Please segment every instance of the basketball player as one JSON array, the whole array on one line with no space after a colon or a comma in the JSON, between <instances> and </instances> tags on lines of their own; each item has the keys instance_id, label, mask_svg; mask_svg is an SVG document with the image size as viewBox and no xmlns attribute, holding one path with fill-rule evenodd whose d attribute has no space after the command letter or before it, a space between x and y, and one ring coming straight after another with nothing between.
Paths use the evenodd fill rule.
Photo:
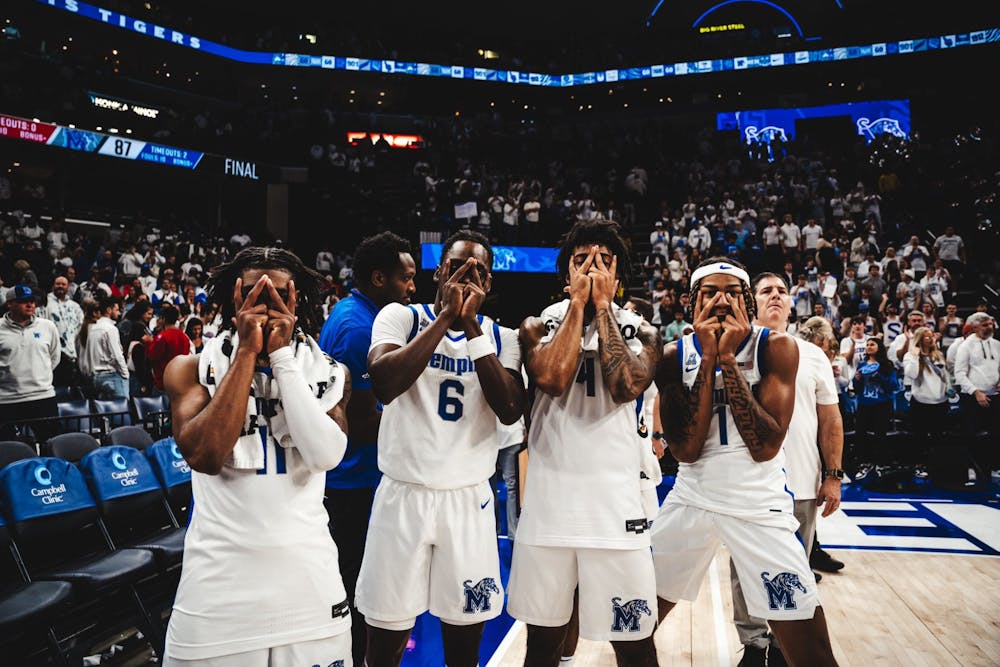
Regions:
<instances>
[{"instance_id":1,"label":"basketball player","mask_svg":"<svg viewBox=\"0 0 1000 667\"><path fill-rule=\"evenodd\" d=\"M579 636L592 640L612 642L619 664L637 666L657 664L651 635L656 623L654 605L655 583L640 485L641 457L636 435L636 401L651 384L663 348L657 330L634 313L619 308L614 301L620 279L627 279L628 252L617 224L600 218L576 223L565 236L556 263L569 298L546 308L539 317L528 318L521 326L520 335L526 369L537 390L531 412L528 448L530 458L521 517L512 560L508 612L528 625L526 665L550 667L558 664L574 602L574 590L579 587Z\"/></svg>"},{"instance_id":2,"label":"basketball player","mask_svg":"<svg viewBox=\"0 0 1000 667\"><path fill-rule=\"evenodd\" d=\"M782 448L786 459L787 487L794 495L794 515L799 524L798 533L807 554L812 552L818 506L823 506L823 517L829 516L839 507L843 472L840 467L843 448L843 429L835 380L829 358L825 350L836 343L829 320L814 316L802 324L793 340L798 348L799 360L795 383L795 406ZM734 619L741 642L745 648L742 665L765 664L765 658L776 663L777 647L770 645L766 620L749 616L734 563L730 560L734 607ZM756 276L752 285L756 302L755 325L767 327L776 332L785 332L792 301L788 287L781 276L767 271Z\"/></svg>"},{"instance_id":3,"label":"basketball player","mask_svg":"<svg viewBox=\"0 0 1000 667\"><path fill-rule=\"evenodd\" d=\"M653 524L652 541L661 619L680 599L693 600L720 543L727 546L733 558L750 615L768 620L783 652L792 664L835 665L824 617L806 555L795 535L798 525L793 512L793 498L785 489L783 443L795 405L795 380L799 357L797 345L789 336L750 324L756 309L745 269L727 258L717 257L703 261L692 274L693 332L667 347L656 378L661 398L661 421L670 450L680 464L676 481Z\"/></svg>"},{"instance_id":4,"label":"basketball player","mask_svg":"<svg viewBox=\"0 0 1000 667\"><path fill-rule=\"evenodd\" d=\"M438 287L435 303L406 306L392 302L380 311L374 322L368 362L374 393L385 405L378 437L378 466L383 475L376 492L355 603L368 622L367 666L376 667L398 666L416 617L428 609L442 620L445 661L450 667L475 667L484 622L500 614L503 604L491 479L498 459L497 419L509 425L521 418L526 398L521 373L517 333L477 314L491 286L492 250L487 239L477 232L459 231L446 241L434 277Z\"/></svg>"},{"instance_id":5,"label":"basketball player","mask_svg":"<svg viewBox=\"0 0 1000 667\"><path fill-rule=\"evenodd\" d=\"M304 664L352 664L349 610L323 503L325 472L339 464L346 447L345 407L350 397L350 378L344 367L326 357L311 337L322 320L318 311L320 278L288 250L250 246L213 272L208 282L208 297L220 306L228 328L211 340L200 354L178 356L165 369L164 384L170 398L176 443L193 470L194 512L186 535L182 573L167 633L164 665L234 667Z\"/></svg>"}]
</instances>

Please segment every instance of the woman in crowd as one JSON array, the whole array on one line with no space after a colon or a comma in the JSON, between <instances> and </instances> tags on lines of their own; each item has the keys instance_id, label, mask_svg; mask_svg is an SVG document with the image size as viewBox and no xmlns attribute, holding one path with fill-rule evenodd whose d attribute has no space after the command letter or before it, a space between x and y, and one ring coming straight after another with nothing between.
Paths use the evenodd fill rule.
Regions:
<instances>
[{"instance_id":1,"label":"woman in crowd","mask_svg":"<svg viewBox=\"0 0 1000 667\"><path fill-rule=\"evenodd\" d=\"M905 384L911 388L910 408L912 433L922 446L926 446L942 437L947 415L948 400L954 393L950 376L946 366L945 358L938 346L933 332L927 327L920 327L914 332L912 343L903 363Z\"/></svg>"},{"instance_id":2,"label":"woman in crowd","mask_svg":"<svg viewBox=\"0 0 1000 667\"><path fill-rule=\"evenodd\" d=\"M191 342L191 350L192 354L200 354L204 346L203 328L204 328L202 320L195 316L191 316L187 318L185 326L185 333Z\"/></svg>"},{"instance_id":3,"label":"woman in crowd","mask_svg":"<svg viewBox=\"0 0 1000 667\"><path fill-rule=\"evenodd\" d=\"M893 396L898 387L897 373L888 358L886 349L881 339L877 337L869 337L865 345L865 359L856 370L853 381L854 390L858 403L855 419L856 442L859 450L857 455L861 461L868 462L876 460L876 450L880 442L884 442L891 415Z\"/></svg>"},{"instance_id":4,"label":"woman in crowd","mask_svg":"<svg viewBox=\"0 0 1000 667\"><path fill-rule=\"evenodd\" d=\"M146 326L141 320L122 320L130 322L130 329L126 355L127 365L130 373L129 380L130 396L151 396L152 379L151 370L148 363L146 353L147 346L152 343L153 338Z\"/></svg>"}]
</instances>

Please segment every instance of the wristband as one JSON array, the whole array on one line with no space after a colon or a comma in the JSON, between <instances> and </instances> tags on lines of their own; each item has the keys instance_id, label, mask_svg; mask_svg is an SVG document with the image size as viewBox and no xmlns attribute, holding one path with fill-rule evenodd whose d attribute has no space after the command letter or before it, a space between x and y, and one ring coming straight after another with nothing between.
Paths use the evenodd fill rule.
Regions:
<instances>
[{"instance_id":1,"label":"wristband","mask_svg":"<svg viewBox=\"0 0 1000 667\"><path fill-rule=\"evenodd\" d=\"M664 433L654 431L652 434L652 438L655 439L663 439L664 437Z\"/></svg>"},{"instance_id":2,"label":"wristband","mask_svg":"<svg viewBox=\"0 0 1000 667\"><path fill-rule=\"evenodd\" d=\"M475 361L481 358L496 353L492 343L487 335L483 334L467 341L467 352L471 359Z\"/></svg>"}]
</instances>

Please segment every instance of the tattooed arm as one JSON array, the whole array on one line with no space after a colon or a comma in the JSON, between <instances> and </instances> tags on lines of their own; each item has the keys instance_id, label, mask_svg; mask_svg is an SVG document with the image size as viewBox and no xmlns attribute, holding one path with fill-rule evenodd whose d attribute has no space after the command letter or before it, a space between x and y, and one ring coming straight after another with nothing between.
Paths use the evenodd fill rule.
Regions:
<instances>
[{"instance_id":1,"label":"tattooed arm","mask_svg":"<svg viewBox=\"0 0 1000 667\"><path fill-rule=\"evenodd\" d=\"M614 317L611 305L597 310L595 321L598 329L599 352L602 376L615 402L619 404L633 401L647 389L652 382L658 365L662 357L662 341L657 329L643 322L636 335L642 344L642 350L636 355L628 347Z\"/></svg>"},{"instance_id":2,"label":"tattooed arm","mask_svg":"<svg viewBox=\"0 0 1000 667\"><path fill-rule=\"evenodd\" d=\"M656 382L659 393L659 414L666 442L675 460L684 463L692 463L698 460L707 437L712 415L715 358L703 358L698 374L690 390L682 382L680 361L676 341L667 346L657 370Z\"/></svg>"},{"instance_id":3,"label":"tattooed arm","mask_svg":"<svg viewBox=\"0 0 1000 667\"><path fill-rule=\"evenodd\" d=\"M793 413L795 396L795 378L798 366L798 349L791 337L771 331L764 349L763 360L767 370L759 385L758 397L754 396L737 363L734 355L726 354L720 355L720 364L729 404L737 429L755 461L761 462L773 459L777 454L785 437Z\"/></svg>"}]
</instances>

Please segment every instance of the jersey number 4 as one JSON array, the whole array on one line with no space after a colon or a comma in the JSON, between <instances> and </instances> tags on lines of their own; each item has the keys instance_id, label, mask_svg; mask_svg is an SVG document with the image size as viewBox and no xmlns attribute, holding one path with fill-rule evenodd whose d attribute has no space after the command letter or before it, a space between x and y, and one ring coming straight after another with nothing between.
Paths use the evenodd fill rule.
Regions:
<instances>
[{"instance_id":1,"label":"jersey number 4","mask_svg":"<svg viewBox=\"0 0 1000 667\"><path fill-rule=\"evenodd\" d=\"M446 380L441 383L439 390L439 397L438 414L443 420L450 421L457 421L463 416L463 405L460 398L464 395L464 385L460 382L456 380ZM453 390L456 395L452 395L451 390Z\"/></svg>"}]
</instances>

